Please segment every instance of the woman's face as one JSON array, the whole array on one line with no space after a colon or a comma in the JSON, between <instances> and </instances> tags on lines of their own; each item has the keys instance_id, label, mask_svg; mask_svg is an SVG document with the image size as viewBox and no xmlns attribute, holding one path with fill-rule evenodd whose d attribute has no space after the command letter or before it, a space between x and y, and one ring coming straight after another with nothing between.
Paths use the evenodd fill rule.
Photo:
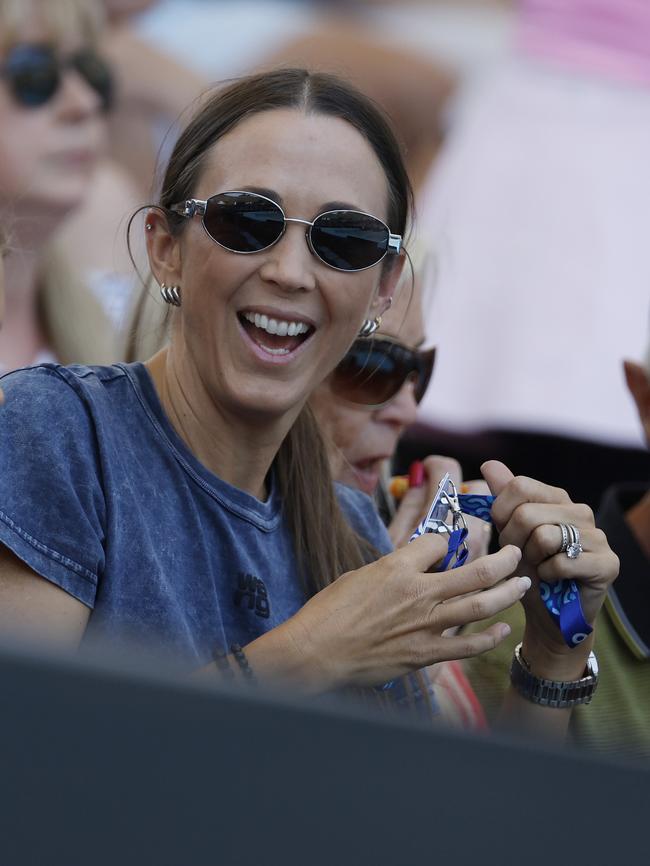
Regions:
<instances>
[{"instance_id":1,"label":"woman's face","mask_svg":"<svg viewBox=\"0 0 650 866\"><path fill-rule=\"evenodd\" d=\"M390 293L389 280L381 280L381 266L354 273L337 271L327 266L310 252L302 225L290 222L283 237L270 249L247 255L226 251L208 237L198 217L188 223L165 260L177 262L174 271L151 264L159 282L181 286L182 304L172 330L172 357L184 356L216 404L226 410L264 419L298 410L323 377L334 368L353 340L365 316L380 313L385 305L378 292ZM289 218L313 220L319 213L339 207L355 209L387 219L388 186L383 170L368 142L344 120L287 109L275 109L247 118L217 142L193 196L203 200L220 191L253 190L277 201ZM268 333L261 318L257 327L254 322L256 314L281 322L304 324L308 331L292 337Z\"/></svg>"},{"instance_id":2,"label":"woman's face","mask_svg":"<svg viewBox=\"0 0 650 866\"><path fill-rule=\"evenodd\" d=\"M316 391L310 401L328 443L333 476L337 480L362 490L370 495L376 490L383 462L392 457L399 438L405 428L415 421L417 405L412 382L406 382L395 397L387 404L377 409L366 408L348 403L335 396L326 380ZM408 291L403 289L395 306L383 318L377 337L387 336L412 349L419 348L424 341L424 325L420 292L415 290L407 312L404 308L408 301Z\"/></svg>"},{"instance_id":3,"label":"woman's face","mask_svg":"<svg viewBox=\"0 0 650 866\"><path fill-rule=\"evenodd\" d=\"M105 143L105 127L98 95L75 70L69 67L64 70L59 88L48 102L37 107L23 106L16 101L6 80L0 76L0 205L5 201L13 214L24 214L38 209L40 215L69 209L79 204L85 195L91 175ZM48 31L35 13L25 18L22 28L12 46L5 49L0 56L0 65L5 63L9 52L18 45L53 44ZM81 36L71 33L56 44L57 54L64 58L83 47Z\"/></svg>"}]
</instances>

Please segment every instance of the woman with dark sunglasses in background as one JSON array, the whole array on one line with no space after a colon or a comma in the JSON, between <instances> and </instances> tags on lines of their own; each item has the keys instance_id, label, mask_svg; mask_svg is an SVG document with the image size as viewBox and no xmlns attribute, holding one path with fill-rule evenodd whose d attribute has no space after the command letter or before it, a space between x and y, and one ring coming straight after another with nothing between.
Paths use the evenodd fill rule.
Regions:
<instances>
[{"instance_id":1,"label":"woman with dark sunglasses in background","mask_svg":"<svg viewBox=\"0 0 650 866\"><path fill-rule=\"evenodd\" d=\"M12 226L12 245L6 260L6 322L0 336L0 371L48 360L108 360L101 350L108 326L100 304L85 287L65 279L63 263L50 257L50 244L72 213L85 201L107 142L104 116L112 98L111 74L95 48L101 32L102 12L96 0L0 0L0 218ZM93 344L93 353L79 351L85 340ZM91 238L96 230L92 224L86 227Z\"/></svg>"},{"instance_id":2,"label":"woman with dark sunglasses in background","mask_svg":"<svg viewBox=\"0 0 650 866\"><path fill-rule=\"evenodd\" d=\"M447 471L460 484L461 470L457 461L441 456L431 456L411 467L409 488L396 503L389 486L391 462L400 436L416 419L416 409L430 383L434 366L435 348L425 348L421 277L425 262L421 253L413 253L414 279L409 270L403 274L392 307L383 317L375 334L356 340L344 358L311 398L310 404L320 424L328 449L333 478L374 497L394 546L405 545L427 510L439 482ZM468 730L484 730L487 724L483 710L458 661L446 661L423 670L423 681L436 721ZM488 552L489 528L483 521L468 517L470 561ZM473 492L489 493L485 482L471 482L467 489Z\"/></svg>"},{"instance_id":3,"label":"woman with dark sunglasses in background","mask_svg":"<svg viewBox=\"0 0 650 866\"><path fill-rule=\"evenodd\" d=\"M505 545L499 552L440 576L428 572L448 552L445 538L429 533L395 552L368 498L344 485L332 485L326 450L307 401L319 383L335 369L360 332L366 334L389 306L405 259L399 250L409 218L410 188L397 142L379 111L354 88L329 75L283 68L226 85L201 106L176 143L164 176L159 201L147 211L145 230L151 272L172 312L169 343L148 362L100 367L46 365L8 375L3 382L8 403L0 416L0 627L74 646L91 637L166 647L188 671L203 667L206 674L285 681L309 693L359 687L384 704L392 692L373 689L439 660L463 657L490 650L508 634L499 624L471 636L442 635L448 629L504 610L526 594L532 581L518 570L522 550L534 534L527 570L558 548L553 524L564 518L580 525L585 553L580 572L586 614L592 619L616 573L616 559L586 513L564 494L529 479L514 479L505 466L491 463L484 471L498 496L493 508ZM525 647L545 675L580 676L587 656L561 647L535 596ZM508 711L519 720L545 718L545 710L512 693ZM561 560L540 565L550 580L564 564ZM560 713L547 726L562 731L567 715ZM234 203L227 192L251 195ZM207 207L217 193L228 201Z\"/></svg>"}]
</instances>

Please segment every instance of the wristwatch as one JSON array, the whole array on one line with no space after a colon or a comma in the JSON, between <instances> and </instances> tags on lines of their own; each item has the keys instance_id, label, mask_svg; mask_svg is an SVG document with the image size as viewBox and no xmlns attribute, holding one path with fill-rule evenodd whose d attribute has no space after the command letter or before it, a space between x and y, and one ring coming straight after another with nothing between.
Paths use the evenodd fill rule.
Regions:
<instances>
[{"instance_id":1,"label":"wristwatch","mask_svg":"<svg viewBox=\"0 0 650 866\"><path fill-rule=\"evenodd\" d=\"M598 682L598 666L595 654L591 652L588 658L585 674L582 678L574 681L556 681L538 677L532 673L528 664L521 653L522 644L520 643L515 647L510 674L512 684L523 697L534 703L555 708L561 708L572 707L579 704L587 704L591 701Z\"/></svg>"}]
</instances>

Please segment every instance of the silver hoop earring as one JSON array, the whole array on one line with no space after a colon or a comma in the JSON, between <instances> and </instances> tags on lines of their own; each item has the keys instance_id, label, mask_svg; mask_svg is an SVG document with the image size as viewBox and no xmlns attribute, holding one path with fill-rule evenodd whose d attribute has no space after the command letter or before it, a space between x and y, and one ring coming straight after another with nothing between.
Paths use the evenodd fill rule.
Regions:
<instances>
[{"instance_id":1,"label":"silver hoop earring","mask_svg":"<svg viewBox=\"0 0 650 866\"><path fill-rule=\"evenodd\" d=\"M365 338L370 336L376 332L381 325L382 317L379 316L374 319L369 319L365 320L360 329L358 335L361 338Z\"/></svg>"},{"instance_id":2,"label":"silver hoop earring","mask_svg":"<svg viewBox=\"0 0 650 866\"><path fill-rule=\"evenodd\" d=\"M165 303L179 307L181 306L181 287L176 285L168 287L164 282L160 286L160 293Z\"/></svg>"}]
</instances>

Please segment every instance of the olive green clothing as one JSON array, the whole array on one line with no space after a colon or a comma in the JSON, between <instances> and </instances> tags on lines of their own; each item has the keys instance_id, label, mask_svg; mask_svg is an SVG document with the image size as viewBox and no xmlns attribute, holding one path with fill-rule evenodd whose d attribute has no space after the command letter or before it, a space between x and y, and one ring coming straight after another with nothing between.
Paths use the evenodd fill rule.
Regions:
<instances>
[{"instance_id":1,"label":"olive green clothing","mask_svg":"<svg viewBox=\"0 0 650 866\"><path fill-rule=\"evenodd\" d=\"M610 489L603 500L596 522L606 532L610 544L621 560L620 575L596 621L595 651L600 669L599 684L591 704L573 708L570 735L574 743L614 756L650 759L650 565L624 520L624 512L648 490L647 486L629 485ZM512 634L493 651L465 662L465 671L489 718L494 719L509 683L509 671L514 647L521 640L524 626L524 610L519 604L491 621L506 621L512 628ZM476 631L485 627L486 623L480 623L467 629Z\"/></svg>"}]
</instances>

